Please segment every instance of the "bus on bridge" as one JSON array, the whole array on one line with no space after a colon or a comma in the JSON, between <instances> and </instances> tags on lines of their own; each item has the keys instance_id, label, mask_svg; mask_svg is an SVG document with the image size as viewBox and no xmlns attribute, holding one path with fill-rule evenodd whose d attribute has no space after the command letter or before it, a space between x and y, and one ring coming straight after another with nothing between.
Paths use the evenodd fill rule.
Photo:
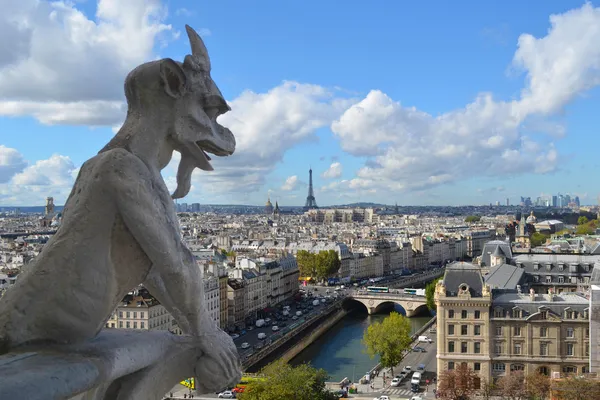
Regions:
<instances>
[{"instance_id":1,"label":"bus on bridge","mask_svg":"<svg viewBox=\"0 0 600 400\"><path fill-rule=\"evenodd\" d=\"M367 292L374 293L389 293L390 291L388 287L380 287L374 286L370 286L366 288L367 290Z\"/></svg>"}]
</instances>

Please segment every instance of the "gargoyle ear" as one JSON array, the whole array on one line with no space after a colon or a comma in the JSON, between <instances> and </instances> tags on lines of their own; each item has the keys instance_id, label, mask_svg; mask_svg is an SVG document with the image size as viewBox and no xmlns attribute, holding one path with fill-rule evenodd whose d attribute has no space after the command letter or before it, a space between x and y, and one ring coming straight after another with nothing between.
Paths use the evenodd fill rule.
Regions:
<instances>
[{"instance_id":1,"label":"gargoyle ear","mask_svg":"<svg viewBox=\"0 0 600 400\"><path fill-rule=\"evenodd\" d=\"M180 98L186 93L187 83L187 78L183 70L176 62L169 58L167 58L161 61L160 68L161 78L163 82L165 91L168 95L174 98Z\"/></svg>"}]
</instances>

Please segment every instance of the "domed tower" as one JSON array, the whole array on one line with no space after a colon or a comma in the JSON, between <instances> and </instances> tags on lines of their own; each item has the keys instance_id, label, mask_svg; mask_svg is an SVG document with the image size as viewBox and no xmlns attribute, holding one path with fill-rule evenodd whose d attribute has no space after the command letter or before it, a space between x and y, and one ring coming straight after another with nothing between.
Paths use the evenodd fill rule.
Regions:
<instances>
[{"instance_id":1,"label":"domed tower","mask_svg":"<svg viewBox=\"0 0 600 400\"><path fill-rule=\"evenodd\" d=\"M270 215L273 213L274 209L269 197L266 203L265 208L265 214Z\"/></svg>"}]
</instances>

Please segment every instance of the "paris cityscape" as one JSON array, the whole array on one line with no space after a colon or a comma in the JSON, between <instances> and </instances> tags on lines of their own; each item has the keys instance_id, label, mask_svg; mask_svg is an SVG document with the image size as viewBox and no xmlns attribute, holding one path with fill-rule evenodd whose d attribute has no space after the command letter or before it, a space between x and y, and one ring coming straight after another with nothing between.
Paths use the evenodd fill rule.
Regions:
<instances>
[{"instance_id":1,"label":"paris cityscape","mask_svg":"<svg viewBox=\"0 0 600 400\"><path fill-rule=\"evenodd\" d=\"M236 399L253 400L352 398L366 400L600 400L600 189L588 173L596 168L595 106L599 101L600 2L523 5L517 2L468 5L379 4L371 9L356 1L345 4L237 5L154 0L63 2L42 1L6 2L0 26L8 39L0 57L0 147L0 399Z\"/></svg>"}]
</instances>

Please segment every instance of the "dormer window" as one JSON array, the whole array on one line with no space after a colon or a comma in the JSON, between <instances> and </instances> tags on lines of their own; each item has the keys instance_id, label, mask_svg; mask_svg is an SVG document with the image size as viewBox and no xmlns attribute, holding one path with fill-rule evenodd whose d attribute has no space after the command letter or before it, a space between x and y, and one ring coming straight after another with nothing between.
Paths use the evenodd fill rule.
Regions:
<instances>
[{"instance_id":1,"label":"dormer window","mask_svg":"<svg viewBox=\"0 0 600 400\"><path fill-rule=\"evenodd\" d=\"M562 272L564 269L564 265L563 263L559 263L558 266L558 270Z\"/></svg>"},{"instance_id":2,"label":"dormer window","mask_svg":"<svg viewBox=\"0 0 600 400\"><path fill-rule=\"evenodd\" d=\"M538 262L534 262L533 267L533 268L535 271L539 270L539 264Z\"/></svg>"},{"instance_id":3,"label":"dormer window","mask_svg":"<svg viewBox=\"0 0 600 400\"><path fill-rule=\"evenodd\" d=\"M498 308L494 309L494 317L497 318L503 318L504 316L504 310L501 308Z\"/></svg>"},{"instance_id":4,"label":"dormer window","mask_svg":"<svg viewBox=\"0 0 600 400\"><path fill-rule=\"evenodd\" d=\"M546 270L549 271L551 270L552 266L552 264L551 263L547 263L546 266Z\"/></svg>"},{"instance_id":5,"label":"dormer window","mask_svg":"<svg viewBox=\"0 0 600 400\"><path fill-rule=\"evenodd\" d=\"M573 319L573 312L570 308L566 308L564 311L564 318L567 319Z\"/></svg>"},{"instance_id":6,"label":"dormer window","mask_svg":"<svg viewBox=\"0 0 600 400\"><path fill-rule=\"evenodd\" d=\"M571 273L576 273L578 269L578 264L574 263L570 265L570 269L569 269Z\"/></svg>"},{"instance_id":7,"label":"dormer window","mask_svg":"<svg viewBox=\"0 0 600 400\"><path fill-rule=\"evenodd\" d=\"M512 317L515 318L521 318L522 314L520 309L513 309L512 312Z\"/></svg>"},{"instance_id":8,"label":"dormer window","mask_svg":"<svg viewBox=\"0 0 600 400\"><path fill-rule=\"evenodd\" d=\"M540 312L540 317L541 319L546 320L548 316L548 312L545 310L544 310Z\"/></svg>"},{"instance_id":9,"label":"dormer window","mask_svg":"<svg viewBox=\"0 0 600 400\"><path fill-rule=\"evenodd\" d=\"M517 262L516 265L518 268L523 268L523 264L521 262Z\"/></svg>"}]
</instances>

